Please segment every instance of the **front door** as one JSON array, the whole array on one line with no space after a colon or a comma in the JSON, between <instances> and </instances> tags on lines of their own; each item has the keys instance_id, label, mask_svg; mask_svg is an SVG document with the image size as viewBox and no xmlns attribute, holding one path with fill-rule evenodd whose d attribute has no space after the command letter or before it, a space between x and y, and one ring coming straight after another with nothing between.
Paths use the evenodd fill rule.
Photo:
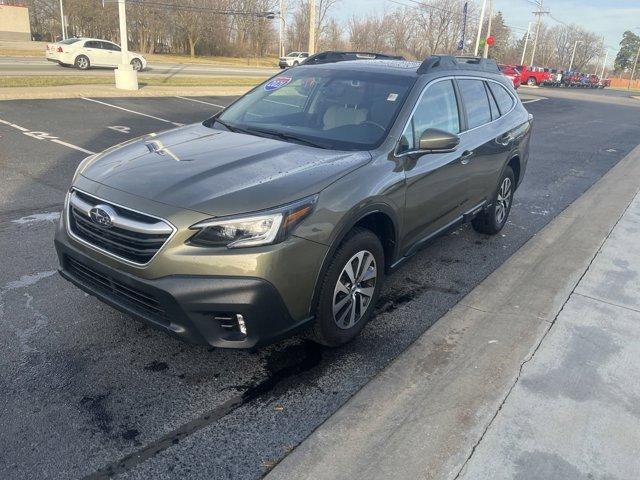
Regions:
<instances>
[{"instance_id":1,"label":"front door","mask_svg":"<svg viewBox=\"0 0 640 480\"><path fill-rule=\"evenodd\" d=\"M430 128L434 128L457 134L461 131L461 120L456 92L452 80L446 79L429 84L418 102L415 110L405 129L399 145L398 154L403 157L406 180L406 194L404 224L406 229L402 248L406 249L452 222L464 212L468 205L468 199L466 185L466 168L467 160L461 148L449 153L419 153L419 138L424 131Z\"/></svg>"}]
</instances>

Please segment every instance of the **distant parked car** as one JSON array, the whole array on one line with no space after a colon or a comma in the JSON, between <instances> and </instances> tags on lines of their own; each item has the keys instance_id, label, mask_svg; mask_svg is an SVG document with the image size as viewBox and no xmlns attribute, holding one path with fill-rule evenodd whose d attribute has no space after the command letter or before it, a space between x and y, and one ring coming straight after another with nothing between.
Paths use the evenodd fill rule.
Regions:
<instances>
[{"instance_id":1,"label":"distant parked car","mask_svg":"<svg viewBox=\"0 0 640 480\"><path fill-rule=\"evenodd\" d=\"M521 75L519 71L516 67L509 65L499 65L500 71L501 69L502 74L511 80L515 89L519 88L521 84Z\"/></svg>"},{"instance_id":2,"label":"distant parked car","mask_svg":"<svg viewBox=\"0 0 640 480\"><path fill-rule=\"evenodd\" d=\"M549 81L551 76L550 72L540 67L531 67L524 65L522 65L517 67L521 74L521 82L526 84L530 86L537 86L542 85Z\"/></svg>"},{"instance_id":3,"label":"distant parked car","mask_svg":"<svg viewBox=\"0 0 640 480\"><path fill-rule=\"evenodd\" d=\"M45 56L47 60L56 62L63 66L69 67L72 66L82 70L86 70L92 67L117 67L121 62L121 48L116 44L106 40L87 38L71 38L51 44L47 44L45 52ZM147 63L143 56L133 52L129 52L128 57L129 62L135 70L140 71L146 69Z\"/></svg>"},{"instance_id":4,"label":"distant parked car","mask_svg":"<svg viewBox=\"0 0 640 480\"><path fill-rule=\"evenodd\" d=\"M283 57L279 57L279 67L282 69L290 67L294 67L304 63L309 56L309 52L291 52Z\"/></svg>"}]
</instances>

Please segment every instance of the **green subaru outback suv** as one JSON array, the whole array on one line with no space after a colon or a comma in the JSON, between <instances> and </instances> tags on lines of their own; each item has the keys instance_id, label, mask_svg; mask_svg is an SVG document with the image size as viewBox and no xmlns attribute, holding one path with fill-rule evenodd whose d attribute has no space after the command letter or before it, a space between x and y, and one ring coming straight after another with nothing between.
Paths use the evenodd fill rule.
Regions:
<instances>
[{"instance_id":1,"label":"green subaru outback suv","mask_svg":"<svg viewBox=\"0 0 640 480\"><path fill-rule=\"evenodd\" d=\"M261 84L207 121L128 141L82 161L73 179L55 240L63 277L106 303L185 340L222 347L243 348L268 343L306 327L321 344L336 346L352 340L364 327L374 310L385 275L434 237L468 220L479 233L496 234L506 224L515 190L522 181L527 163L532 120L509 83L493 61L432 55L423 62L379 60L348 61L301 67L286 71Z\"/></svg>"}]
</instances>

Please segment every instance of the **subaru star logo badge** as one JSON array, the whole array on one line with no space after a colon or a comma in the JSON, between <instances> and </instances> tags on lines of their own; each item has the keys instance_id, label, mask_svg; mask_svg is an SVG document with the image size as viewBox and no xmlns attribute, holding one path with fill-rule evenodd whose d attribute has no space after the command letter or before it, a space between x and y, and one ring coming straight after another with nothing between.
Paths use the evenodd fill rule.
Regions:
<instances>
[{"instance_id":1,"label":"subaru star logo badge","mask_svg":"<svg viewBox=\"0 0 640 480\"><path fill-rule=\"evenodd\" d=\"M90 217L93 223L99 226L106 228L110 228L113 224L113 220L117 214L114 209L107 205L97 205L89 210Z\"/></svg>"}]
</instances>

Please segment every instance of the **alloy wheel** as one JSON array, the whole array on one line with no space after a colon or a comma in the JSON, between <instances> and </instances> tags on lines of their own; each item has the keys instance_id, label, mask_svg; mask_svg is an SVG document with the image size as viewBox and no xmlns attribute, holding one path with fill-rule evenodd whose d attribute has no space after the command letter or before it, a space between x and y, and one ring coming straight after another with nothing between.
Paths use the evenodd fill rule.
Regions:
<instances>
[{"instance_id":1,"label":"alloy wheel","mask_svg":"<svg viewBox=\"0 0 640 480\"><path fill-rule=\"evenodd\" d=\"M78 68L82 69L86 69L88 66L88 61L85 57L81 57L77 60L77 64Z\"/></svg>"},{"instance_id":2,"label":"alloy wheel","mask_svg":"<svg viewBox=\"0 0 640 480\"><path fill-rule=\"evenodd\" d=\"M497 197L495 215L497 224L501 226L505 219L508 212L511 201L512 193L512 182L509 177L505 177L499 189Z\"/></svg>"},{"instance_id":3,"label":"alloy wheel","mask_svg":"<svg viewBox=\"0 0 640 480\"><path fill-rule=\"evenodd\" d=\"M374 255L366 250L362 250L351 257L342 270L338 277L333 296L333 318L339 329L348 329L354 326L364 315L374 295L378 271Z\"/></svg>"},{"instance_id":4,"label":"alloy wheel","mask_svg":"<svg viewBox=\"0 0 640 480\"><path fill-rule=\"evenodd\" d=\"M142 64L140 60L138 59L134 59L132 62L133 69L136 71L141 71L142 69Z\"/></svg>"}]
</instances>

